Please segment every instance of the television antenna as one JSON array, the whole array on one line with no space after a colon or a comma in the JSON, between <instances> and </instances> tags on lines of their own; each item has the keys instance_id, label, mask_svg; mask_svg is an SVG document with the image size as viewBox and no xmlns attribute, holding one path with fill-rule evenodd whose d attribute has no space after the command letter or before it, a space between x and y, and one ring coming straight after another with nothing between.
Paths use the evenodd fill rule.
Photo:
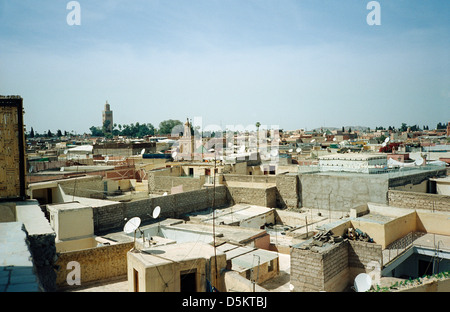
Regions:
<instances>
[{"instance_id":1,"label":"television antenna","mask_svg":"<svg viewBox=\"0 0 450 312\"><path fill-rule=\"evenodd\" d=\"M138 217L134 217L129 220L128 220L123 229L123 231L127 234L133 233L134 231L134 246L132 250L132 251L136 250L136 232L139 228L141 221L142 220ZM144 236L143 234L143 238L144 240Z\"/></svg>"},{"instance_id":2,"label":"television antenna","mask_svg":"<svg viewBox=\"0 0 450 312\"><path fill-rule=\"evenodd\" d=\"M369 290L371 288L372 284L372 280L370 276L368 274L364 273L359 273L361 274L357 275L354 281L354 288L356 291L357 292L365 292Z\"/></svg>"},{"instance_id":3,"label":"television antenna","mask_svg":"<svg viewBox=\"0 0 450 312\"><path fill-rule=\"evenodd\" d=\"M155 220L156 219L159 217L161 210L160 206L156 206L153 211L152 216ZM160 230L160 223L158 219L158 234Z\"/></svg>"}]
</instances>

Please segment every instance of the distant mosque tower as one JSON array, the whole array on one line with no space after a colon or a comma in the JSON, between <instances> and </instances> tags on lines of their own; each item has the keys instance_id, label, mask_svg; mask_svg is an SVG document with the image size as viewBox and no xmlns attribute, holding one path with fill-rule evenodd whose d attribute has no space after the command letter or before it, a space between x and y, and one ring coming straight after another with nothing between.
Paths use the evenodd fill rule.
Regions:
<instances>
[{"instance_id":1,"label":"distant mosque tower","mask_svg":"<svg viewBox=\"0 0 450 312\"><path fill-rule=\"evenodd\" d=\"M109 120L109 124L107 128L106 128L108 132L112 132L113 126L113 111L110 110L110 104L108 104L108 101L106 101L105 108L102 114L102 126L106 124L104 123Z\"/></svg>"},{"instance_id":2,"label":"distant mosque tower","mask_svg":"<svg viewBox=\"0 0 450 312\"><path fill-rule=\"evenodd\" d=\"M191 122L190 124L188 117L187 120L184 126L183 136L179 139L179 148L180 156L181 156L186 160L191 160L193 156L194 150L194 137L191 132Z\"/></svg>"}]
</instances>

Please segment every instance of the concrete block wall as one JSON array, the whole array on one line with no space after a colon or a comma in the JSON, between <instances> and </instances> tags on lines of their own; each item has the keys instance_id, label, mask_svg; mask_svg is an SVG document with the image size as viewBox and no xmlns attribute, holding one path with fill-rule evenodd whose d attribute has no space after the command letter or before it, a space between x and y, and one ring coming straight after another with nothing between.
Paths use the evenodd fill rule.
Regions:
<instances>
[{"instance_id":1,"label":"concrete block wall","mask_svg":"<svg viewBox=\"0 0 450 312\"><path fill-rule=\"evenodd\" d=\"M291 283L294 287L294 292L343 291L351 284L358 273L365 272L376 262L382 265L382 252L381 245L356 241L351 241L345 240L329 249L322 251L313 251L308 249L292 248L291 253Z\"/></svg>"},{"instance_id":2,"label":"concrete block wall","mask_svg":"<svg viewBox=\"0 0 450 312\"><path fill-rule=\"evenodd\" d=\"M323 274L324 282L330 280L334 277L347 269L349 265L349 249L346 243L340 243L333 248L323 254Z\"/></svg>"},{"instance_id":3,"label":"concrete block wall","mask_svg":"<svg viewBox=\"0 0 450 312\"><path fill-rule=\"evenodd\" d=\"M351 208L371 202L385 204L387 203L388 178L381 175L371 175L373 176L352 174L353 175L337 174L300 174L299 177L301 193L300 192L301 207L313 208L330 209L334 211L350 211Z\"/></svg>"},{"instance_id":4,"label":"concrete block wall","mask_svg":"<svg viewBox=\"0 0 450 312\"><path fill-rule=\"evenodd\" d=\"M424 193L389 190L388 193L388 205L396 207L414 209L423 209L433 211L446 212L450 212L450 196L445 195Z\"/></svg>"},{"instance_id":5,"label":"concrete block wall","mask_svg":"<svg viewBox=\"0 0 450 312\"><path fill-rule=\"evenodd\" d=\"M152 213L156 206L160 206L161 209L160 218L178 218L185 214L205 209L212 207L214 196L215 198L215 207L228 205L229 201L228 191L225 186L220 185L215 188L206 188L199 190L151 198L129 202L118 203L110 205L93 208L94 228L94 232L98 235L103 232L111 230L117 230L123 228L125 222L124 218L140 217L142 222L153 220Z\"/></svg>"},{"instance_id":6,"label":"concrete block wall","mask_svg":"<svg viewBox=\"0 0 450 312\"><path fill-rule=\"evenodd\" d=\"M406 171L403 176L397 177L389 177L389 188L393 188L406 185L418 185L425 181L426 181L430 178L437 177L445 177L447 172L446 168L440 168L432 170L423 170L423 172L413 173L409 174Z\"/></svg>"},{"instance_id":7,"label":"concrete block wall","mask_svg":"<svg viewBox=\"0 0 450 312\"><path fill-rule=\"evenodd\" d=\"M348 241L349 243L348 261L350 267L355 268L365 269L371 262L377 262L382 266L382 246L377 244L365 242L357 241Z\"/></svg>"},{"instance_id":8,"label":"concrete block wall","mask_svg":"<svg viewBox=\"0 0 450 312\"><path fill-rule=\"evenodd\" d=\"M320 253L312 252L309 250L305 250L297 248L292 248L291 253L291 263L290 282L294 287L294 292L317 292L323 290L324 286L323 271L323 258Z\"/></svg>"}]
</instances>

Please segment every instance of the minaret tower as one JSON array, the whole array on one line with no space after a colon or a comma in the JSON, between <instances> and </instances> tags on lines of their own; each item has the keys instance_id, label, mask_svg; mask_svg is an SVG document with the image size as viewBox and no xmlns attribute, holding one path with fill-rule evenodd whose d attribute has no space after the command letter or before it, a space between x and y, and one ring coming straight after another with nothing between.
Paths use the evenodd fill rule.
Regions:
<instances>
[{"instance_id":1,"label":"minaret tower","mask_svg":"<svg viewBox=\"0 0 450 312\"><path fill-rule=\"evenodd\" d=\"M109 105L107 100L105 106L103 113L102 114L102 126L106 124L105 123L106 121L110 121L106 130L110 132L112 132L113 126L113 111L110 110L110 103Z\"/></svg>"}]
</instances>

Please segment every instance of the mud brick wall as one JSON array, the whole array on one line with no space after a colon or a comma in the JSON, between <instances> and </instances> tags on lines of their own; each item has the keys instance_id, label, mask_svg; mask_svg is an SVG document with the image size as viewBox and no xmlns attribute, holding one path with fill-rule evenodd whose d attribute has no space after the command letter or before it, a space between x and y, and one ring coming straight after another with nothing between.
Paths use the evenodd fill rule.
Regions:
<instances>
[{"instance_id":1,"label":"mud brick wall","mask_svg":"<svg viewBox=\"0 0 450 312\"><path fill-rule=\"evenodd\" d=\"M228 186L227 188L228 190L233 204L248 204L274 208L276 207L277 191L276 187L259 188L255 187L254 188L248 187L232 187Z\"/></svg>"},{"instance_id":2,"label":"mud brick wall","mask_svg":"<svg viewBox=\"0 0 450 312\"><path fill-rule=\"evenodd\" d=\"M322 255L319 253L292 247L291 254L291 274L290 279L291 283L294 287L294 292L316 292L322 290L324 285L323 272L323 262Z\"/></svg>"},{"instance_id":3,"label":"mud brick wall","mask_svg":"<svg viewBox=\"0 0 450 312\"><path fill-rule=\"evenodd\" d=\"M80 265L80 287L89 283L127 276L127 252L133 248L133 242L130 243L127 243L100 247L62 253L58 254L58 259L55 264L60 267L57 273L56 284L59 290L69 287L77 287L77 285L70 286L67 282L67 275L75 269L70 266L67 269L67 264L72 261L77 261Z\"/></svg>"},{"instance_id":4,"label":"mud brick wall","mask_svg":"<svg viewBox=\"0 0 450 312\"><path fill-rule=\"evenodd\" d=\"M299 208L300 197L300 186L298 176L297 174L283 174L276 176L276 185L278 193L277 196L277 208Z\"/></svg>"},{"instance_id":5,"label":"mud brick wall","mask_svg":"<svg viewBox=\"0 0 450 312\"><path fill-rule=\"evenodd\" d=\"M413 209L424 209L432 211L450 212L450 196L445 195L424 193L388 190L388 202L390 206Z\"/></svg>"}]
</instances>

